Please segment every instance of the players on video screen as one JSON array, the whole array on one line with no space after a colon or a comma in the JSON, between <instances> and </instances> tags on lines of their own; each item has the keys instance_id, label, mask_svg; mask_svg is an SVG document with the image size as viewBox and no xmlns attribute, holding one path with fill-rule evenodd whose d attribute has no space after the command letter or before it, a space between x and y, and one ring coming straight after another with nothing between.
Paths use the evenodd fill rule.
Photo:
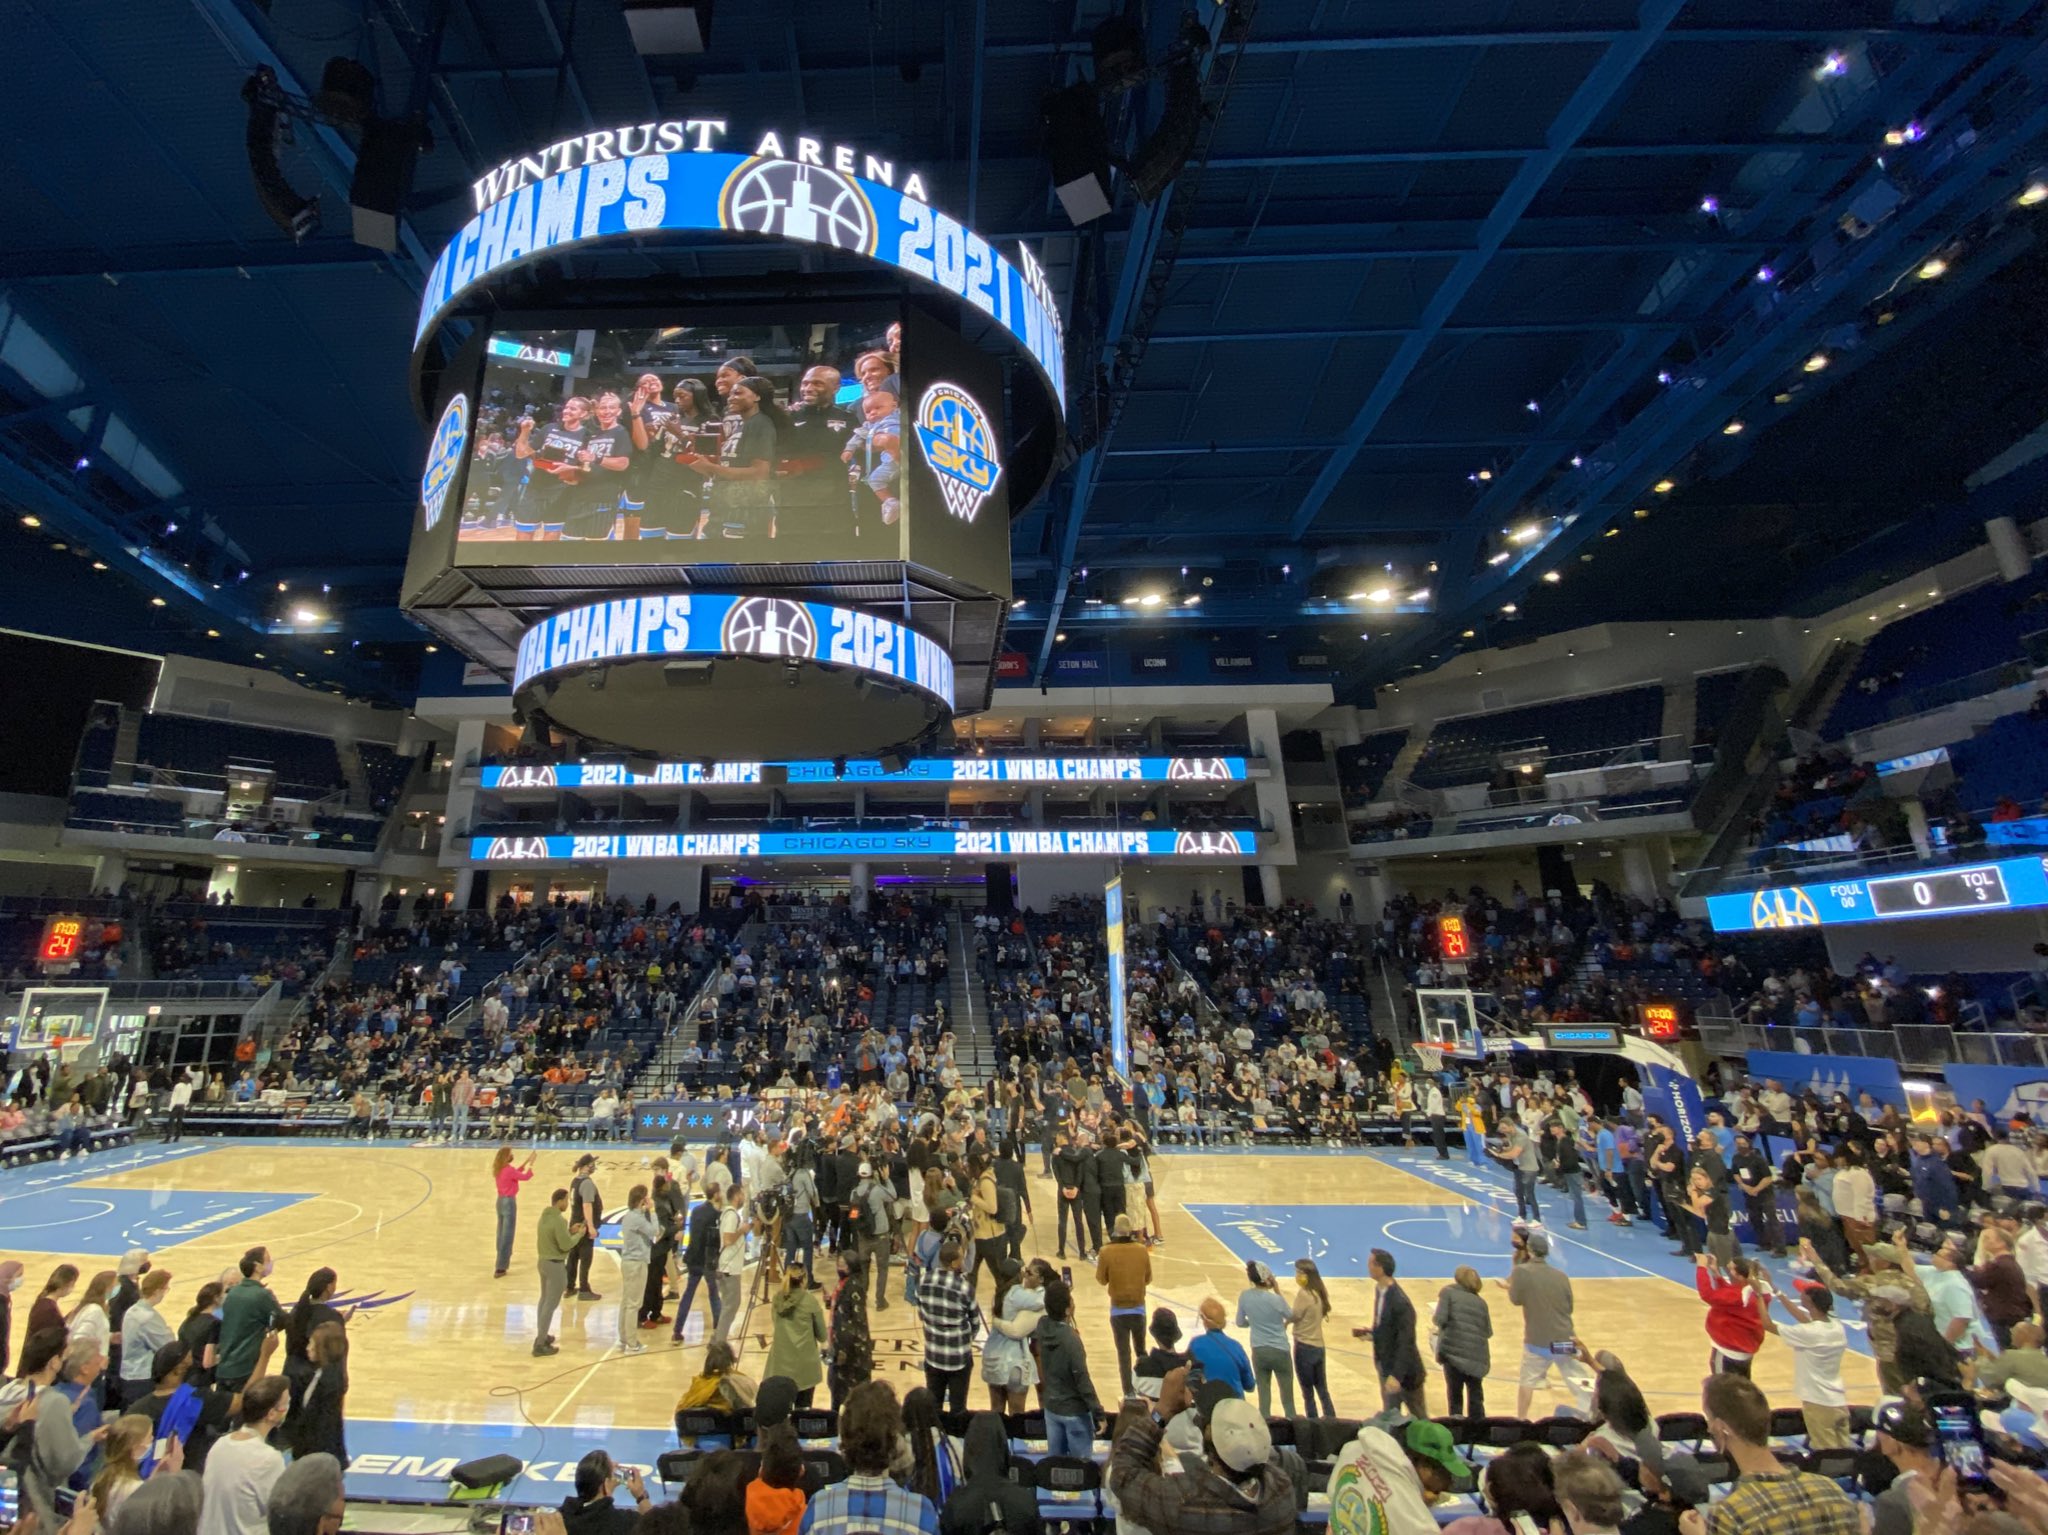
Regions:
<instances>
[{"instance_id":1,"label":"players on video screen","mask_svg":"<svg viewBox=\"0 0 2048 1535\"><path fill-rule=\"evenodd\" d=\"M702 359L680 331L604 338L590 369L584 378L494 365L487 372L460 534L465 542L791 541L790 558L811 547L838 548L901 519L903 437L900 374L900 325L890 324L882 335L824 351L836 361L758 362L748 354ZM847 340L848 326L814 328Z\"/></svg>"}]
</instances>

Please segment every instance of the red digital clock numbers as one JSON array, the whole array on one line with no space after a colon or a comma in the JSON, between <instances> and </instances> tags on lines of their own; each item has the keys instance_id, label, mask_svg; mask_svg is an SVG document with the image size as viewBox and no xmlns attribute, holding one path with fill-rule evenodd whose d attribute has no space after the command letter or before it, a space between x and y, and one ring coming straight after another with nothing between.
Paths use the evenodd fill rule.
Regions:
<instances>
[{"instance_id":1,"label":"red digital clock numbers","mask_svg":"<svg viewBox=\"0 0 2048 1535\"><path fill-rule=\"evenodd\" d=\"M1470 936L1463 917L1448 914L1437 919L1440 957L1446 961L1467 959L1471 952Z\"/></svg>"},{"instance_id":2,"label":"red digital clock numbers","mask_svg":"<svg viewBox=\"0 0 2048 1535\"><path fill-rule=\"evenodd\" d=\"M1640 1029L1645 1037L1657 1040L1674 1039L1680 1036L1682 1029L1682 1020L1679 1008L1671 1004L1643 1004L1640 1008Z\"/></svg>"},{"instance_id":3,"label":"red digital clock numbers","mask_svg":"<svg viewBox=\"0 0 2048 1535\"><path fill-rule=\"evenodd\" d=\"M78 917L55 917L47 922L38 952L38 959L48 962L68 962L77 960L83 947L84 931L83 919Z\"/></svg>"}]
</instances>

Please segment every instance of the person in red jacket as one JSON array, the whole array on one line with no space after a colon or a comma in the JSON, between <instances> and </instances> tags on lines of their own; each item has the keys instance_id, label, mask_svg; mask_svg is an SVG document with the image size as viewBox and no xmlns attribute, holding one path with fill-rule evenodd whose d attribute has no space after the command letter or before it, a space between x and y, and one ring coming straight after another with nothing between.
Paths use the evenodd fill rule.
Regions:
<instances>
[{"instance_id":1,"label":"person in red jacket","mask_svg":"<svg viewBox=\"0 0 2048 1535\"><path fill-rule=\"evenodd\" d=\"M1757 1290L1761 1276L1754 1272L1749 1260L1737 1256L1724 1268L1713 1267L1706 1253L1695 1254L1697 1290L1707 1305L1706 1331L1712 1345L1710 1372L1750 1375L1753 1360L1765 1336L1763 1305Z\"/></svg>"}]
</instances>

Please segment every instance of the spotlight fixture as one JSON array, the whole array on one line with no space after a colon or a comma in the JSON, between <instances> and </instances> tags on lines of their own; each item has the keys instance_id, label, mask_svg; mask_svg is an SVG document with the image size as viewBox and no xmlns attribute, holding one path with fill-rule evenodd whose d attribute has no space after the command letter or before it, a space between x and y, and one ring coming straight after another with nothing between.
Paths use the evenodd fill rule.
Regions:
<instances>
[{"instance_id":1,"label":"spotlight fixture","mask_svg":"<svg viewBox=\"0 0 2048 1535\"><path fill-rule=\"evenodd\" d=\"M33 514L23 514L20 519L21 525L30 529L41 528L43 519Z\"/></svg>"},{"instance_id":2,"label":"spotlight fixture","mask_svg":"<svg viewBox=\"0 0 2048 1535\"><path fill-rule=\"evenodd\" d=\"M1828 52L1813 70L1813 77L1816 81L1839 77L1847 73L1848 62L1845 56L1838 52Z\"/></svg>"},{"instance_id":3,"label":"spotlight fixture","mask_svg":"<svg viewBox=\"0 0 2048 1535\"><path fill-rule=\"evenodd\" d=\"M1554 585L1560 583L1562 578L1560 572L1553 570L1544 573L1542 579L1545 583Z\"/></svg>"},{"instance_id":4,"label":"spotlight fixture","mask_svg":"<svg viewBox=\"0 0 2048 1535\"><path fill-rule=\"evenodd\" d=\"M1721 206L1718 198L1710 194L1702 198L1699 204L1699 209L1702 214L1712 217L1720 214Z\"/></svg>"},{"instance_id":5,"label":"spotlight fixture","mask_svg":"<svg viewBox=\"0 0 2048 1535\"><path fill-rule=\"evenodd\" d=\"M1500 610L1502 614L1511 616L1517 613L1518 609L1517 605L1513 603L1503 604Z\"/></svg>"},{"instance_id":6,"label":"spotlight fixture","mask_svg":"<svg viewBox=\"0 0 2048 1535\"><path fill-rule=\"evenodd\" d=\"M1808 357L1802 365L1802 370L1808 374L1817 373L1826 369L1830 360L1824 352L1816 352Z\"/></svg>"},{"instance_id":7,"label":"spotlight fixture","mask_svg":"<svg viewBox=\"0 0 2048 1535\"><path fill-rule=\"evenodd\" d=\"M1723 435L1732 436L1740 435L1745 427L1745 423L1737 419L1727 422L1722 429Z\"/></svg>"},{"instance_id":8,"label":"spotlight fixture","mask_svg":"<svg viewBox=\"0 0 2048 1535\"><path fill-rule=\"evenodd\" d=\"M1770 284L1775 280L1776 276L1775 268L1765 263L1757 268L1754 275L1754 280L1761 284Z\"/></svg>"},{"instance_id":9,"label":"spotlight fixture","mask_svg":"<svg viewBox=\"0 0 2048 1535\"><path fill-rule=\"evenodd\" d=\"M1675 487L1675 482L1669 479L1664 479L1657 482L1652 488L1655 494L1669 494Z\"/></svg>"},{"instance_id":10,"label":"spotlight fixture","mask_svg":"<svg viewBox=\"0 0 2048 1535\"><path fill-rule=\"evenodd\" d=\"M2048 202L2048 182L2036 180L2030 182L2016 198L2017 205L2029 207Z\"/></svg>"},{"instance_id":11,"label":"spotlight fixture","mask_svg":"<svg viewBox=\"0 0 2048 1535\"><path fill-rule=\"evenodd\" d=\"M1919 279L1931 281L1940 278L1949 270L1948 262L1940 256L1930 258L1920 265L1916 274Z\"/></svg>"},{"instance_id":12,"label":"spotlight fixture","mask_svg":"<svg viewBox=\"0 0 2048 1535\"><path fill-rule=\"evenodd\" d=\"M160 596L153 596L150 600L152 607L162 608L167 606L166 599Z\"/></svg>"},{"instance_id":13,"label":"spotlight fixture","mask_svg":"<svg viewBox=\"0 0 2048 1535\"><path fill-rule=\"evenodd\" d=\"M91 467L91 458L87 455L81 455L74 461L74 471L82 473Z\"/></svg>"}]
</instances>

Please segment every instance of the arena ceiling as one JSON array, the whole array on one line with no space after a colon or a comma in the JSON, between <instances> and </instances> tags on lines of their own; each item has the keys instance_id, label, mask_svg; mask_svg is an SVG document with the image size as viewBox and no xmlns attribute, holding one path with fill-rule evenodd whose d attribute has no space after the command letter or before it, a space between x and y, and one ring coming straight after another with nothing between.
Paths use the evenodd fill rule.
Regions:
<instances>
[{"instance_id":1,"label":"arena ceiling","mask_svg":"<svg viewBox=\"0 0 2048 1535\"><path fill-rule=\"evenodd\" d=\"M1965 480L2044 419L2038 225L2048 212L2048 37L2040 5L2009 0L1198 0L1206 111L1179 179L1150 204L1119 183L1110 215L1076 229L1052 193L1041 102L1093 69L1090 38L1113 9L1094 0L723 4L706 54L642 58L614 0L4 0L0 107L0 500L0 597L8 626L266 664L351 693L407 697L424 643L394 603L425 441L403 382L423 269L466 215L469 181L514 153L588 129L681 115L813 131L922 169L935 204L1039 255L1066 310L1074 461L1013 530L1019 597L1009 642L1042 671L1064 634L1297 629L1335 640L1354 692L1473 645L1609 617L1764 616L1921 562L2039 489L2025 468L1969 496ZM431 132L394 256L349 241L350 136L304 126L284 171L327 207L325 227L295 244L258 206L244 145L243 83L261 66L306 93L336 53L369 65L385 111L422 110ZM1152 135L1167 95L1156 79L1115 101L1109 126L1121 151ZM1183 34L1179 9L1133 4L1155 60Z\"/></svg>"}]
</instances>

